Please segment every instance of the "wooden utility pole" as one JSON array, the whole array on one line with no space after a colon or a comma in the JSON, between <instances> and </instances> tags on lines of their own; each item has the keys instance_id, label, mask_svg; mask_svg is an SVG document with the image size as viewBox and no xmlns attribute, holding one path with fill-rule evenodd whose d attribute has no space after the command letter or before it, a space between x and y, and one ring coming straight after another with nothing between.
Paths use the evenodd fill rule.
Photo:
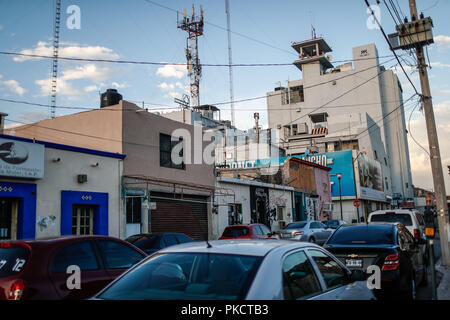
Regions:
<instances>
[{"instance_id":1,"label":"wooden utility pole","mask_svg":"<svg viewBox=\"0 0 450 320\"><path fill-rule=\"evenodd\" d=\"M450 266L450 251L448 234L449 230L448 228L449 220L444 178L438 140L430 87L427 70L427 66L423 48L423 44L419 43L416 46L419 73L422 92L422 99L424 108L430 155L433 180L436 197L436 205L438 217L439 230L442 254L442 265ZM419 20L419 18L415 0L409 0L411 18L411 22Z\"/></svg>"}]
</instances>

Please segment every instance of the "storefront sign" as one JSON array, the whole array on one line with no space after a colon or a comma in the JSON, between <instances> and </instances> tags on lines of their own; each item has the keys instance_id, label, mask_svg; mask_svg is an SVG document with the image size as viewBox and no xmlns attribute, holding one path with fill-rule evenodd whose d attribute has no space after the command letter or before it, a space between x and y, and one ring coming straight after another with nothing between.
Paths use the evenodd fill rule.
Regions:
<instances>
[{"instance_id":1,"label":"storefront sign","mask_svg":"<svg viewBox=\"0 0 450 320\"><path fill-rule=\"evenodd\" d=\"M44 177L44 145L7 139L0 138L0 176L34 179L40 179Z\"/></svg>"}]
</instances>

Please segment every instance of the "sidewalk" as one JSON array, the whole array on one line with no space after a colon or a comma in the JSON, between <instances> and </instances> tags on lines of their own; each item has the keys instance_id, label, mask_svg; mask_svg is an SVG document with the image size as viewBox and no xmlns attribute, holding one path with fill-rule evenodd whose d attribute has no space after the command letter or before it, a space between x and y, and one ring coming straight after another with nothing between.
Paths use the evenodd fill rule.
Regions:
<instances>
[{"instance_id":1,"label":"sidewalk","mask_svg":"<svg viewBox=\"0 0 450 320\"><path fill-rule=\"evenodd\" d=\"M440 261L442 260L439 260L435 268L436 268L436 272L438 272L442 274L442 278L438 285L437 290L437 299L440 300L450 300L450 267L441 266Z\"/></svg>"}]
</instances>

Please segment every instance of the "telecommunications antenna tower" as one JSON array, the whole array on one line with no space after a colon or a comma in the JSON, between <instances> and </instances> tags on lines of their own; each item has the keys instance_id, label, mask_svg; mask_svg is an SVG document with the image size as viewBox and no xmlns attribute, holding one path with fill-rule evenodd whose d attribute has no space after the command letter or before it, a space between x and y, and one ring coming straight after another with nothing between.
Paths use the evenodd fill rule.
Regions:
<instances>
[{"instance_id":1,"label":"telecommunications antenna tower","mask_svg":"<svg viewBox=\"0 0 450 320\"><path fill-rule=\"evenodd\" d=\"M53 49L52 73L51 96L51 108L50 112L51 114L51 118L55 118L56 102L57 80L58 58L59 40L60 24L61 4L61 0L56 0L55 18L54 25Z\"/></svg>"},{"instance_id":2,"label":"telecommunications antenna tower","mask_svg":"<svg viewBox=\"0 0 450 320\"><path fill-rule=\"evenodd\" d=\"M196 107L200 106L199 89L201 74L201 66L198 53L198 37L203 35L204 20L202 7L199 8L201 12L200 16L195 16L194 4L192 7L192 16L187 18L186 9L183 9L183 17L180 21L177 13L177 27L187 32L188 32L187 45L185 52L187 60L187 68L190 81L191 106Z\"/></svg>"}]
</instances>

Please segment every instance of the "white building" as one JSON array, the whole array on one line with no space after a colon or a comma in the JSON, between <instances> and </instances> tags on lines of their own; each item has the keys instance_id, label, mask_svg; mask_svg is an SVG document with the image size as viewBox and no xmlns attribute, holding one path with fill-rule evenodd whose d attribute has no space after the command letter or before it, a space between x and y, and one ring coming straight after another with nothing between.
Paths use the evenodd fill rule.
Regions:
<instances>
[{"instance_id":1,"label":"white building","mask_svg":"<svg viewBox=\"0 0 450 320\"><path fill-rule=\"evenodd\" d=\"M413 198L413 191L402 94L402 88L396 75L380 64L377 50L374 43L353 48L353 61L333 68L330 58L326 54L332 50L321 37L310 40L293 43L292 47L299 53L299 59L293 63L302 71L302 79L288 82L286 87L279 87L267 94L268 117L269 127L278 131L287 155L300 155L305 153L307 149L322 153L353 149L380 163L383 174L383 183L388 202L392 199L406 200Z\"/></svg>"},{"instance_id":2,"label":"white building","mask_svg":"<svg viewBox=\"0 0 450 320\"><path fill-rule=\"evenodd\" d=\"M22 138L0 134L0 240L13 239L29 239L77 234L94 234L124 237L124 218L121 198L120 194L124 155L48 142Z\"/></svg>"},{"instance_id":3,"label":"white building","mask_svg":"<svg viewBox=\"0 0 450 320\"><path fill-rule=\"evenodd\" d=\"M257 222L264 223L264 221L252 221L252 211L267 210L270 212L269 219L265 224L270 227L272 231L280 230L283 225L293 222L292 209L292 204L294 191L293 187L278 185L243 179L226 177L218 177L216 183L216 188L214 198L214 212L212 221L213 235L213 239L218 239L226 226L236 224L244 224Z\"/></svg>"}]
</instances>

